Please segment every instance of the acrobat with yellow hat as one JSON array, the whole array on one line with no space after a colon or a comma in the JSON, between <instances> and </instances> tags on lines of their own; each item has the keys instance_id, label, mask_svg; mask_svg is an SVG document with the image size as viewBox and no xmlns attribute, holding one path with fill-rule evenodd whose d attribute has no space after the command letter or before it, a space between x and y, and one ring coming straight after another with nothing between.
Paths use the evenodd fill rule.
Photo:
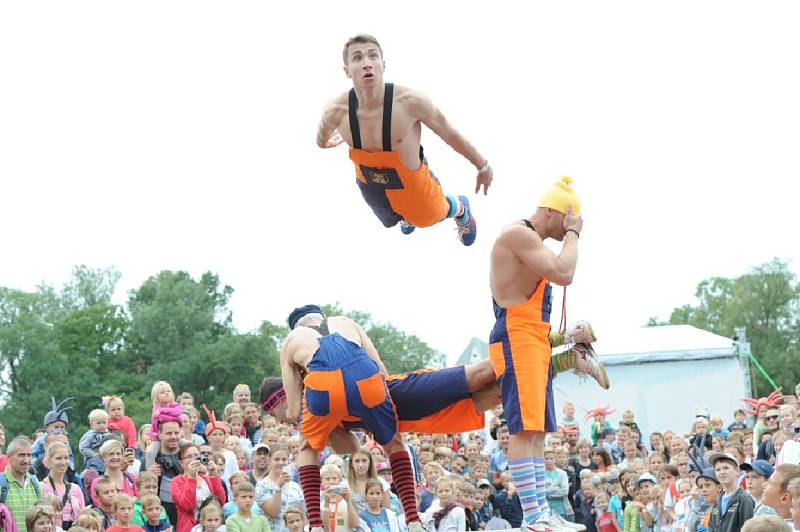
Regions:
<instances>
[{"instance_id":1,"label":"acrobat with yellow hat","mask_svg":"<svg viewBox=\"0 0 800 532\"><path fill-rule=\"evenodd\" d=\"M502 403L510 434L508 464L523 510L522 530L544 531L557 530L574 530L554 512L550 512L546 497L543 451L545 433L557 431L552 385L553 371L551 367L550 317L552 305L551 282L565 287L571 283L576 270L578 242L583 223L580 214L581 205L570 177L561 178L547 190L538 203L534 214L505 228L496 240L491 253L490 281L496 322L490 334L489 356L500 383ZM559 254L554 254L542 242L549 238L564 242Z\"/></svg>"}]
</instances>

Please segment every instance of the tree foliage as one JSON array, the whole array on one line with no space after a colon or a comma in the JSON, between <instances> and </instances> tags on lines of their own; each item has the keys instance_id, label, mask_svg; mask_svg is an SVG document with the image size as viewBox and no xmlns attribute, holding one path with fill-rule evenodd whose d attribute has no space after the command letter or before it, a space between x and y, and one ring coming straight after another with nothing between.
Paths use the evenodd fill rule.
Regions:
<instances>
[{"instance_id":1,"label":"tree foliage","mask_svg":"<svg viewBox=\"0 0 800 532\"><path fill-rule=\"evenodd\" d=\"M791 392L800 380L800 367L797 363L800 358L800 286L794 273L790 271L787 263L776 258L736 278L713 277L699 282L695 295L698 301L696 305L685 305L674 309L667 324L690 324L724 336L734 337L736 327L745 327L752 351L765 369L778 384ZM758 371L753 371L757 391L760 396L767 395L771 390L769 383ZM657 320L651 319L649 325L658 325Z\"/></svg>"},{"instance_id":2,"label":"tree foliage","mask_svg":"<svg viewBox=\"0 0 800 532\"><path fill-rule=\"evenodd\" d=\"M195 397L195 405L206 404L220 414L237 383L248 383L255 397L262 377L280 374L278 351L288 331L285 326L264 321L257 331L242 333L235 330L228 304L234 288L221 284L218 276L208 271L196 279L183 271L163 271L146 279L140 287L129 292L125 306L112 303L120 273L115 270L78 266L63 288L43 285L30 292L0 286L0 419L10 436L22 433L29 434L41 426L44 414L50 409L50 395L58 400L73 396L69 430L74 445L88 428L88 411L99 407L101 396L112 394L124 397L126 412L139 425L150 420L150 389L156 380L170 381L176 394L189 390ZM330 315L346 314L365 327L390 371L397 372L424 367L436 353L416 336L406 334L390 324L375 322L367 311L344 312L336 305L325 307Z\"/></svg>"}]
</instances>

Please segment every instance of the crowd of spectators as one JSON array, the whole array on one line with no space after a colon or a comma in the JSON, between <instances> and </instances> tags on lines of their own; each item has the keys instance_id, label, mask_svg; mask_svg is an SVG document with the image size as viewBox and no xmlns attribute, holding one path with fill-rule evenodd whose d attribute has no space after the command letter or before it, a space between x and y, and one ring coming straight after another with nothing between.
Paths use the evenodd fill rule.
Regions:
<instances>
[{"instance_id":1,"label":"crowd of spectators","mask_svg":"<svg viewBox=\"0 0 800 532\"><path fill-rule=\"evenodd\" d=\"M44 427L31 436L18 435L6 441L5 429L0 426L0 531L93 532L217 532L298 532L308 529L295 459L302 441L296 428L260 411L247 385L238 385L219 419L214 412L197 408L190 392L174 396L171 386L162 380L152 387L153 414L150 422L140 425L125 415L124 400L113 396L102 398L102 408L87 413L91 429L81 436L76 451L70 447L67 403L56 404L44 417ZM799 384L794 395L773 395L751 403L752 411L736 410L727 419L701 408L687 416L687 430L666 430L643 434L632 411L626 409L614 423L611 408L589 410L581 424L573 404L565 403L558 431L546 437L545 459L547 499L552 512L590 532L800 531L800 467L797 452L788 460L784 448L800 447L800 422L798 418ZM486 429L462 434L405 434L405 443L415 468L419 511L427 530L454 531L518 528L523 517L519 497L507 467L508 430L500 406L487 415ZM407 529L386 453L365 434L358 434L362 448L346 457L327 449L321 454L322 509L326 532L403 532Z\"/></svg>"}]
</instances>

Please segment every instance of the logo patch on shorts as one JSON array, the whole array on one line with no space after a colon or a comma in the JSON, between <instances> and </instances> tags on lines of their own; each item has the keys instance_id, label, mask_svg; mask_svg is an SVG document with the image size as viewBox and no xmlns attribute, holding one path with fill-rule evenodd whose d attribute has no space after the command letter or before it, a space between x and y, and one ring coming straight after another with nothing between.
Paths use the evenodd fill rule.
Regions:
<instances>
[{"instance_id":1,"label":"logo patch on shorts","mask_svg":"<svg viewBox=\"0 0 800 532\"><path fill-rule=\"evenodd\" d=\"M403 189L404 187L402 182L396 170L392 168L370 168L360 164L361 171L368 184L384 189Z\"/></svg>"}]
</instances>

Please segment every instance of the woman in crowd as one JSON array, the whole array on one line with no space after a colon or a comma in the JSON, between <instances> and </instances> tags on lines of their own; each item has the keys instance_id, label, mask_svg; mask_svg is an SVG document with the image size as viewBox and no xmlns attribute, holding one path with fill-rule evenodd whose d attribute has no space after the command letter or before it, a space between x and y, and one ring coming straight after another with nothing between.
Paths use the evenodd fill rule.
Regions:
<instances>
[{"instance_id":1,"label":"woman in crowd","mask_svg":"<svg viewBox=\"0 0 800 532\"><path fill-rule=\"evenodd\" d=\"M90 486L89 492L94 505L99 506L94 487L100 478L104 477L111 480L118 492L123 492L133 497L138 497L136 486L136 473L127 471L128 467L133 460L133 454L125 454L123 444L118 440L108 440L99 448L100 456L105 465L105 474L101 476L93 469L85 470L83 476L84 486Z\"/></svg>"},{"instance_id":2,"label":"woman in crowd","mask_svg":"<svg viewBox=\"0 0 800 532\"><path fill-rule=\"evenodd\" d=\"M614 464L607 450L599 447L594 447L591 452L591 457L593 465L592 471L603 472L607 472L609 468Z\"/></svg>"},{"instance_id":3,"label":"woman in crowd","mask_svg":"<svg viewBox=\"0 0 800 532\"><path fill-rule=\"evenodd\" d=\"M281 449L271 451L270 458L270 473L257 483L255 493L256 504L260 507L269 522L272 532L286 532L283 516L289 506L299 506L303 504L303 495L299 484L291 480L288 465L288 451Z\"/></svg>"},{"instance_id":4,"label":"woman in crowd","mask_svg":"<svg viewBox=\"0 0 800 532\"><path fill-rule=\"evenodd\" d=\"M47 447L45 457L45 464L49 469L48 475L42 483L42 493L46 496L56 495L62 502L62 528L68 531L85 506L84 496L79 484L71 483L66 480L66 473L69 466L69 448L64 442L53 442Z\"/></svg>"},{"instance_id":5,"label":"woman in crowd","mask_svg":"<svg viewBox=\"0 0 800 532\"><path fill-rule=\"evenodd\" d=\"M216 497L223 505L226 499L225 491L220 480L217 466L210 459L206 465L201 461L199 448L195 444L187 443L180 447L179 454L180 463L183 473L173 478L170 485L170 492L178 514L176 532L189 532L197 523L197 516L202 503L211 496Z\"/></svg>"},{"instance_id":6,"label":"woman in crowd","mask_svg":"<svg viewBox=\"0 0 800 532\"><path fill-rule=\"evenodd\" d=\"M380 480L384 490L382 505L385 508L391 508L389 493L390 486L386 482L379 478L377 474L373 455L367 449L363 447L351 455L348 468L348 483L351 495L350 499L358 514L367 509L366 496L366 484L368 480Z\"/></svg>"}]
</instances>

